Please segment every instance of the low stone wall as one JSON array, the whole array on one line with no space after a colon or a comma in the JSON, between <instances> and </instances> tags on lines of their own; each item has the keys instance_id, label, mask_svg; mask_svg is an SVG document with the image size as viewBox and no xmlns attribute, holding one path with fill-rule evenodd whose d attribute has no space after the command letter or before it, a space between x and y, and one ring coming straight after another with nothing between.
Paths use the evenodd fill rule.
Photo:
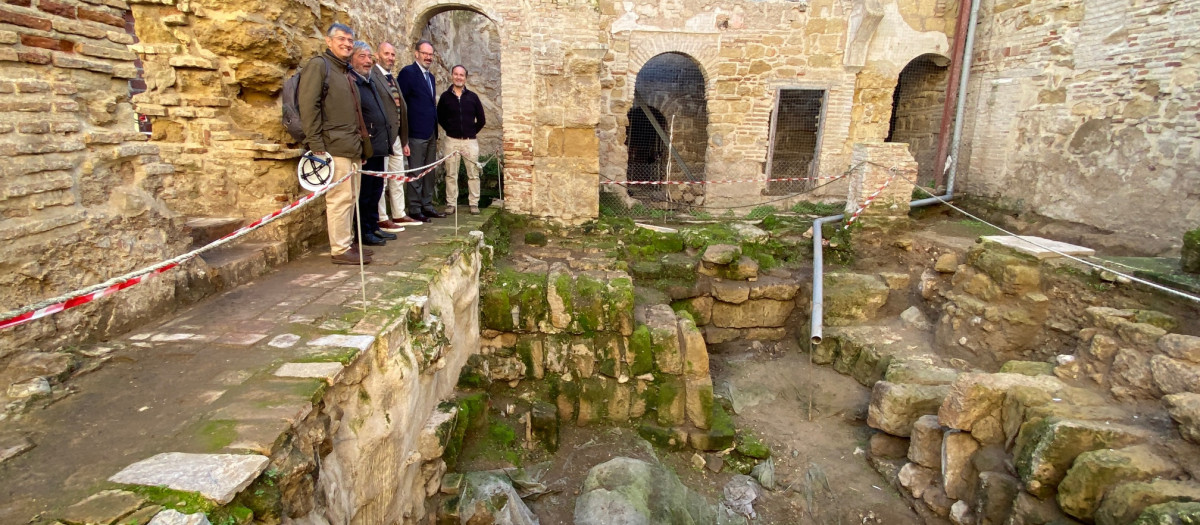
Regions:
<instances>
[{"instance_id":1,"label":"low stone wall","mask_svg":"<svg viewBox=\"0 0 1200 525\"><path fill-rule=\"evenodd\" d=\"M572 272L563 263L554 263L546 273L522 273L504 269L482 292L483 335L481 355L472 358L459 383L468 387L485 387L497 382L517 389L524 383L537 392L532 413L557 414L545 426L569 421L581 426L602 421L624 422L642 420L642 432L661 444L679 447L689 444L700 450L720 450L733 444L734 432L728 414L714 400L705 339L689 314L677 315L666 303L635 307L633 281L626 272L603 270ZM542 428L533 429L540 434L557 435L556 430Z\"/></svg>"},{"instance_id":2,"label":"low stone wall","mask_svg":"<svg viewBox=\"0 0 1200 525\"><path fill-rule=\"evenodd\" d=\"M1200 501L1200 487L1182 467L1195 450L1152 422L1156 418L1114 404L1091 390L1071 386L1051 374L1049 363L1009 362L1000 373L958 373L928 360L894 360L883 380L874 385L867 424L884 432L872 438L872 463L928 511L960 523L1072 523L1078 520L1107 524L1130 523L1140 516L1180 515L1179 509L1156 506L1173 501Z\"/></svg>"},{"instance_id":3,"label":"low stone wall","mask_svg":"<svg viewBox=\"0 0 1200 525\"><path fill-rule=\"evenodd\" d=\"M228 444L216 450L221 454L161 454L135 464L110 479L126 489L101 493L66 510L65 523L145 522L166 506L165 515L205 513L216 523L278 522L307 523L427 523L435 509L426 509L427 497L437 490L447 466L441 457L451 436L445 430L448 422L456 422L462 411L444 401L452 395L461 368L479 348L478 294L483 235L474 231L464 245L451 251L442 265L402 277L407 280L379 299L386 307L359 317L347 333L306 334L296 337L315 351L305 362L286 363L233 400L203 428L227 428ZM205 490L197 485L221 486L218 492ZM212 467L195 470L197 463Z\"/></svg>"}]
</instances>

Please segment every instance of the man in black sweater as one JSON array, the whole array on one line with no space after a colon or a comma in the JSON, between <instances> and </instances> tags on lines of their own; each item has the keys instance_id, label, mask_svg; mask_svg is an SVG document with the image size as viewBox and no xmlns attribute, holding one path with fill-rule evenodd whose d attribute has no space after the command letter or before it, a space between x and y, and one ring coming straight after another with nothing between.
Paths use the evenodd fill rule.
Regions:
<instances>
[{"instance_id":1,"label":"man in black sweater","mask_svg":"<svg viewBox=\"0 0 1200 525\"><path fill-rule=\"evenodd\" d=\"M363 165L363 170L374 171L385 171L385 160L392 152L392 146L397 138L396 111L385 111L384 97L391 97L386 88L370 81L371 71L374 64L371 49L365 42L355 41L350 61L361 104L362 116L371 144L372 154ZM358 211L359 229L362 244L370 246L384 245L387 240L394 240L398 236L379 230L378 204L384 190L384 179L376 176L364 175L361 182Z\"/></svg>"},{"instance_id":2,"label":"man in black sweater","mask_svg":"<svg viewBox=\"0 0 1200 525\"><path fill-rule=\"evenodd\" d=\"M459 156L452 156L446 160L446 198L447 206L445 213L450 214L454 213L458 202L459 191L458 184L459 160L460 156L465 165L468 178L468 200L471 215L479 215L478 205L480 194L479 167L477 163L479 152L476 136L486 123L482 103L476 94L465 87L467 71L463 65L455 65L451 71L452 87L442 94L437 105L438 122L446 133L442 146L443 153L449 155L458 152Z\"/></svg>"}]
</instances>

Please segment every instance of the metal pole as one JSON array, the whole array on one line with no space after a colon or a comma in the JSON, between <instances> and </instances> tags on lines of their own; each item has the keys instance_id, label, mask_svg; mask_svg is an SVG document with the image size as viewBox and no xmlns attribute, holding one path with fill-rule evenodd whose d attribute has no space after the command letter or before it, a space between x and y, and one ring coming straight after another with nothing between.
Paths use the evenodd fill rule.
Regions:
<instances>
[{"instance_id":1,"label":"metal pole","mask_svg":"<svg viewBox=\"0 0 1200 525\"><path fill-rule=\"evenodd\" d=\"M960 80L954 131L951 146L951 163L946 186L946 195L951 197L954 193L954 188L958 165L962 156L959 151L963 124L963 115L965 111L966 93L973 57L973 51L980 0L972 0L971 14L967 29L965 48L963 54L963 70Z\"/></svg>"},{"instance_id":2,"label":"metal pole","mask_svg":"<svg viewBox=\"0 0 1200 525\"><path fill-rule=\"evenodd\" d=\"M823 309L823 226L827 223L843 219L844 215L835 215L816 219L813 224L813 287L810 332L810 340L814 346L820 344L822 339Z\"/></svg>"}]
</instances>

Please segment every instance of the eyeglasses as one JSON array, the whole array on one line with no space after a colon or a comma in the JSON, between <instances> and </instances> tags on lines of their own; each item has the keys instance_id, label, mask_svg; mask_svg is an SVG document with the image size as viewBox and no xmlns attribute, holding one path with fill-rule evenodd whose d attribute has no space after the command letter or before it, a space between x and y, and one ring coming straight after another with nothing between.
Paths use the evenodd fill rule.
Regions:
<instances>
[{"instance_id":1,"label":"eyeglasses","mask_svg":"<svg viewBox=\"0 0 1200 525\"><path fill-rule=\"evenodd\" d=\"M430 53L418 51L417 54L420 56L427 57L431 57L435 56L435 53L430 52Z\"/></svg>"}]
</instances>

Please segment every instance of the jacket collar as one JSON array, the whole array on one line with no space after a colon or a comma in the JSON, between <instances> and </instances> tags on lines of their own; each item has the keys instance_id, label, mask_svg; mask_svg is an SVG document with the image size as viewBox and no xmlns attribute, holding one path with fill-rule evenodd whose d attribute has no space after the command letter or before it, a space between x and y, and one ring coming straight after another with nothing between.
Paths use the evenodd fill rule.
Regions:
<instances>
[{"instance_id":1,"label":"jacket collar","mask_svg":"<svg viewBox=\"0 0 1200 525\"><path fill-rule=\"evenodd\" d=\"M349 66L348 62L342 60L332 53L332 51L327 49L324 54L325 57L341 67L346 70L352 70Z\"/></svg>"}]
</instances>

